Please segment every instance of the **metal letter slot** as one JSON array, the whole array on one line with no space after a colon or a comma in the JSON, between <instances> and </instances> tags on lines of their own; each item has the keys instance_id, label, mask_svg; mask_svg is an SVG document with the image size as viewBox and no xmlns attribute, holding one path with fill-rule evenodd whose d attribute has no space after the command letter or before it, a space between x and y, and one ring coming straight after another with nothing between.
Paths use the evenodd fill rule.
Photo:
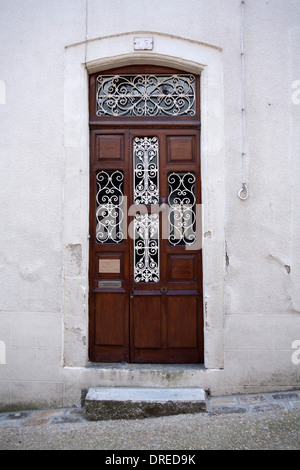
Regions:
<instances>
[{"instance_id":1,"label":"metal letter slot","mask_svg":"<svg viewBox=\"0 0 300 470\"><path fill-rule=\"evenodd\" d=\"M121 288L123 282L119 281L103 280L105 281L98 281L98 288L113 288L118 289L116 288Z\"/></svg>"}]
</instances>

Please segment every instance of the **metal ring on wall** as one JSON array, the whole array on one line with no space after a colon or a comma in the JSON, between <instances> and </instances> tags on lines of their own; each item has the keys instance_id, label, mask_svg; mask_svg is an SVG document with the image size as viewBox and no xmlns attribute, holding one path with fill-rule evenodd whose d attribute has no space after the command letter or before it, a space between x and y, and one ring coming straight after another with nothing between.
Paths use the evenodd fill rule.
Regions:
<instances>
[{"instance_id":1,"label":"metal ring on wall","mask_svg":"<svg viewBox=\"0 0 300 470\"><path fill-rule=\"evenodd\" d=\"M238 197L242 200L247 200L249 196L249 192L246 184L244 182L242 186L242 187L238 193ZM242 194L245 193L244 195Z\"/></svg>"}]
</instances>

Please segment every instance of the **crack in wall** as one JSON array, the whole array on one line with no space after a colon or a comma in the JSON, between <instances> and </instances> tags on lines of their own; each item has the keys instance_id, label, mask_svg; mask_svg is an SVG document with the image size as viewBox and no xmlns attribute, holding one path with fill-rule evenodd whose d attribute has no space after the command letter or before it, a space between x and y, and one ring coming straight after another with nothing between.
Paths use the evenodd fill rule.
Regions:
<instances>
[{"instance_id":1,"label":"crack in wall","mask_svg":"<svg viewBox=\"0 0 300 470\"><path fill-rule=\"evenodd\" d=\"M291 266L287 264L278 257L277 256L273 256L271 253L269 256L270 261L271 260L276 261L279 265L283 266L287 273L290 274L291 272Z\"/></svg>"}]
</instances>

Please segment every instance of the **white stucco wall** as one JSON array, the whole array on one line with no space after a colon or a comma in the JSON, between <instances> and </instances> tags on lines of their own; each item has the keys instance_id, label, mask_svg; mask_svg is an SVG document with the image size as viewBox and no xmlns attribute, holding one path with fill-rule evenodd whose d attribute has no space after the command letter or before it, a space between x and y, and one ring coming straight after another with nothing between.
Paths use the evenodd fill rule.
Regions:
<instances>
[{"instance_id":1,"label":"white stucco wall","mask_svg":"<svg viewBox=\"0 0 300 470\"><path fill-rule=\"evenodd\" d=\"M0 403L2 408L15 405L61 406L80 402L80 389L93 385L127 383L164 384L164 375L153 368L149 377L146 370L107 367L102 369L87 368L87 292L88 206L87 73L129 60L157 63L169 60L188 69L203 70L202 89L205 98L202 109L202 133L203 175L206 237L204 251L206 369L182 370L174 379L175 385L183 381L210 389L215 394L238 392L300 388L300 365L292 363L293 343L300 338L300 198L298 189L300 176L300 105L295 84L300 78L300 4L298 0L245 0L246 176L251 197L243 202L236 197L241 185L241 67L240 44L241 0L113 0L109 2L102 0L0 0L0 126L1 130L0 163L1 224L0 233L0 340L6 353L0 359ZM155 37L155 48L149 52L134 52L132 38L143 34Z\"/></svg>"}]
</instances>

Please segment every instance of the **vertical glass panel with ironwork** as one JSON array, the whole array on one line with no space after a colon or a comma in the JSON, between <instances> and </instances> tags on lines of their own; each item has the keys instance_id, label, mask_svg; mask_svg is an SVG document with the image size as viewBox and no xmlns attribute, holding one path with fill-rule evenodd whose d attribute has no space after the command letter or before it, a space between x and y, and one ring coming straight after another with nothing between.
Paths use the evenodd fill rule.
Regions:
<instances>
[{"instance_id":1,"label":"vertical glass panel with ironwork","mask_svg":"<svg viewBox=\"0 0 300 470\"><path fill-rule=\"evenodd\" d=\"M159 177L158 173L159 167L159 160L158 137L135 137L133 143L133 155L134 177L134 204L159 204Z\"/></svg>"},{"instance_id":2,"label":"vertical glass panel with ironwork","mask_svg":"<svg viewBox=\"0 0 300 470\"><path fill-rule=\"evenodd\" d=\"M96 214L96 241L100 243L119 243L123 241L124 237L124 173L116 169L116 171L99 171L96 176L97 186L96 203L97 201Z\"/></svg>"},{"instance_id":3,"label":"vertical glass panel with ironwork","mask_svg":"<svg viewBox=\"0 0 300 470\"><path fill-rule=\"evenodd\" d=\"M168 175L168 193L169 215L169 235L168 240L170 244L174 246L183 245L193 245L196 241L196 207L195 184L195 174L190 172L173 172Z\"/></svg>"},{"instance_id":4,"label":"vertical glass panel with ironwork","mask_svg":"<svg viewBox=\"0 0 300 470\"><path fill-rule=\"evenodd\" d=\"M158 214L139 214L135 216L134 223L134 281L137 283L142 282L151 283L149 282L155 283L159 282L160 277L159 256L159 218Z\"/></svg>"}]
</instances>

